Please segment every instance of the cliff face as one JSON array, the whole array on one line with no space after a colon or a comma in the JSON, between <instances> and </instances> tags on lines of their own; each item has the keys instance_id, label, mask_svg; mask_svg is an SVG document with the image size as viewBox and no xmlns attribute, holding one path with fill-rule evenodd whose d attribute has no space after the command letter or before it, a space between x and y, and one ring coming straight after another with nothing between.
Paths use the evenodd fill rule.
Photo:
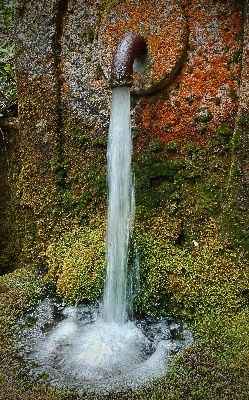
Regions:
<instances>
[{"instance_id":1,"label":"cliff face","mask_svg":"<svg viewBox=\"0 0 249 400\"><path fill-rule=\"evenodd\" d=\"M248 156L247 143L248 111L248 8L245 2L196 0L170 1L114 1L110 2L73 0L33 1L19 0L16 12L16 65L19 99L19 168L14 191L19 204L22 248L22 260L41 257L53 237L87 223L96 214L105 216L106 206L106 150L111 94L109 83L111 60L119 39L128 31L142 33L148 44L147 67L143 73L134 72L134 84L132 88L132 125L134 149L134 169L136 177L136 196L138 215L145 219L162 214L169 231L173 228L172 243L191 248L204 226L214 219L220 227L222 239L231 247L241 244L244 252L248 250L247 230L248 226Z\"/></svg>"}]
</instances>

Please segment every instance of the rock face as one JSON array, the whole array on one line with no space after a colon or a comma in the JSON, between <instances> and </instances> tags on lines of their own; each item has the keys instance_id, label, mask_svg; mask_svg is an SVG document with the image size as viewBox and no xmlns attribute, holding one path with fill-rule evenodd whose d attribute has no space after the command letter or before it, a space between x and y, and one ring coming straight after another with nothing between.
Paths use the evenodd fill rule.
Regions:
<instances>
[{"instance_id":1,"label":"rock face","mask_svg":"<svg viewBox=\"0 0 249 400\"><path fill-rule=\"evenodd\" d=\"M139 2L130 1L122 2L112 9L105 17L100 26L98 43L99 49L99 62L107 79L110 75L110 67L112 64L113 49L115 49L119 40L127 33L131 32L139 34L145 38L148 48L148 58L143 73L135 73L134 78L133 93L142 95L155 92L170 82L177 71L181 66L184 56L185 58L188 36L188 32L186 20L183 10L177 1L164 0L158 1L156 5L150 1L143 0ZM101 50L105 48L106 54Z\"/></svg>"},{"instance_id":2,"label":"rock face","mask_svg":"<svg viewBox=\"0 0 249 400\"><path fill-rule=\"evenodd\" d=\"M196 222L221 214L224 202L229 204L229 176L232 185L241 182L240 191L233 192L234 205L243 208L243 218L247 219L248 201L248 169L247 130L240 127L248 124L248 7L237 1L190 0L176 1L161 0L156 2L150 0L109 2L74 0L31 1L18 0L16 14L16 66L19 97L20 143L21 156L17 190L20 204L26 216L26 228L36 244L36 251L40 253L51 235L87 220L93 213L106 211L106 148L111 92L109 85L111 62L116 44L127 31L142 34L148 43L148 56L142 72L135 72L132 93L132 125L134 140L134 168L137 178L137 204L148 209L163 209L181 221L186 241L192 242L191 233ZM235 144L239 127L243 151Z\"/></svg>"}]
</instances>

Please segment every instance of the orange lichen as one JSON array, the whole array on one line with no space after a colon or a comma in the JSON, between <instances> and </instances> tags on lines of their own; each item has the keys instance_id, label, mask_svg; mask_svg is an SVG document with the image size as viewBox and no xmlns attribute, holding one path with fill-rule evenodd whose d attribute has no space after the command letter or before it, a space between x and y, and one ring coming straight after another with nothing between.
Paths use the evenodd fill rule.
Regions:
<instances>
[{"instance_id":1,"label":"orange lichen","mask_svg":"<svg viewBox=\"0 0 249 400\"><path fill-rule=\"evenodd\" d=\"M65 95L68 91L69 89L69 83L68 82L64 82L62 85L61 89Z\"/></svg>"},{"instance_id":2,"label":"orange lichen","mask_svg":"<svg viewBox=\"0 0 249 400\"><path fill-rule=\"evenodd\" d=\"M109 47L111 55L114 52L118 41L128 32L135 32L144 36L148 45L148 57L150 60L151 76L147 78L152 80L152 83L157 84L169 74L179 61L186 43L187 35L186 22L183 17L182 11L177 2L169 3L160 1L156 3L143 0L139 2L127 1L122 3L114 13L114 18L111 18L111 23L107 20L103 26L101 32L101 37L102 43Z\"/></svg>"},{"instance_id":3,"label":"orange lichen","mask_svg":"<svg viewBox=\"0 0 249 400\"><path fill-rule=\"evenodd\" d=\"M189 35L190 47L181 72L167 90L167 99L162 99L160 95L147 103L145 107L137 108L136 112L141 116L138 125L144 137L159 137L162 143L177 139L180 143L189 138L199 145L204 145L220 123L229 122L235 114L237 105L236 96L240 74L240 66L231 58L238 50L240 45L236 39L240 31L241 15L240 9L235 5L233 10L227 10L224 3L211 1L203 4L194 0L185 8L189 22ZM207 110L212 115L211 120L205 122L206 133L200 134L197 130L197 124L194 117L200 114L203 110ZM137 148L143 146L141 137L137 143ZM212 10L212 16L210 12L210 6Z\"/></svg>"}]
</instances>

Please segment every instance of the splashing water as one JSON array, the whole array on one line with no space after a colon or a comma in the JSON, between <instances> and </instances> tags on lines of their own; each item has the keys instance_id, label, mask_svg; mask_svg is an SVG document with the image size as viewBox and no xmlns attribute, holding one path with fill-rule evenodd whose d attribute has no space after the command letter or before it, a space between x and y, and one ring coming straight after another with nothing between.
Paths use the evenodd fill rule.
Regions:
<instances>
[{"instance_id":1,"label":"splashing water","mask_svg":"<svg viewBox=\"0 0 249 400\"><path fill-rule=\"evenodd\" d=\"M127 389L137 390L148 382L163 375L172 356L180 351L192 341L191 335L184 326L170 317L158 320L149 317L142 320L121 324L103 321L99 315L98 310L87 306L69 307L51 298L47 298L38 305L36 309L19 321L21 333L17 340L20 354L29 368L31 377L38 383L44 383L44 376L48 377L49 382L56 387L76 387L79 393L92 392L102 394Z\"/></svg>"},{"instance_id":2,"label":"splashing water","mask_svg":"<svg viewBox=\"0 0 249 400\"><path fill-rule=\"evenodd\" d=\"M104 295L103 300L103 314L105 321L110 322L123 323L127 321L126 297L127 289L127 258L130 232L131 230L134 211L134 191L132 185L131 161L132 145L130 121L130 91L129 87L114 87L112 95L112 104L110 122L108 145L108 184L109 188L108 205L107 230L107 239L106 252L107 270Z\"/></svg>"}]
</instances>

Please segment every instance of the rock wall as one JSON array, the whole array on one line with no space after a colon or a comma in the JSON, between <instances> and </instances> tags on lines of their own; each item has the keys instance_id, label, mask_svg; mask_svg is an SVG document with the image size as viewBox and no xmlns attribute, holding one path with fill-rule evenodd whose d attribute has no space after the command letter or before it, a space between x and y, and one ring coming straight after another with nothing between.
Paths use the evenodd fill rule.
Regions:
<instances>
[{"instance_id":1,"label":"rock wall","mask_svg":"<svg viewBox=\"0 0 249 400\"><path fill-rule=\"evenodd\" d=\"M238 96L238 109L233 136L233 155L231 164L229 192L229 199L224 217L224 224L227 232L232 232L230 238L243 253L243 249L248 249L249 209L249 158L248 137L249 120L248 116L249 110L248 94L249 86L249 64L248 60L249 50L249 8L248 3L245 6L243 32L243 51L241 52L242 62L242 67L240 84Z\"/></svg>"},{"instance_id":2,"label":"rock wall","mask_svg":"<svg viewBox=\"0 0 249 400\"><path fill-rule=\"evenodd\" d=\"M189 245L196 239L203 223L214 217L219 219L224 213L224 204L231 204L231 195L240 219L241 207L244 220L248 222L248 171L247 130L240 127L248 125L247 97L248 7L245 1L182 0L181 2L164 0L155 3L149 0L131 1L97 1L69 0L33 1L18 0L16 12L16 65L19 99L20 149L20 172L17 180L20 209L26 216L26 227L33 239L23 252L43 253L52 236L86 222L96 213L106 213L106 149L111 93L109 85L110 63L118 41L127 30L143 34L148 44L148 66L144 73L135 72L132 90L132 125L134 149L134 169L136 176L136 194L138 209L144 215L165 212L171 218L176 219L181 227L174 240ZM236 182L244 182L239 191L226 189L236 186ZM237 145L238 128L244 145ZM242 235L246 246L245 221Z\"/></svg>"}]
</instances>

